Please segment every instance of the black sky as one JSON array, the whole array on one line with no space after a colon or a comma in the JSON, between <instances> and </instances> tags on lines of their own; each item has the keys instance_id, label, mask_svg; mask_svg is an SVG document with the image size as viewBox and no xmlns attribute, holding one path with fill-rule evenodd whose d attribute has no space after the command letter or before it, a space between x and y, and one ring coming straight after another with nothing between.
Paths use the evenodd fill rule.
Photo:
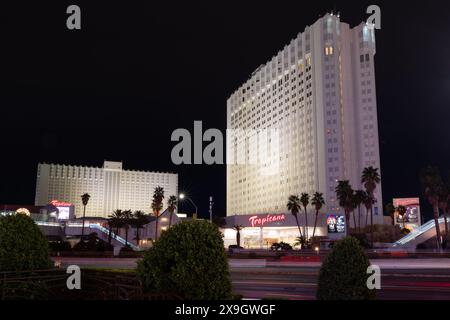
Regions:
<instances>
[{"instance_id":1,"label":"black sky","mask_svg":"<svg viewBox=\"0 0 450 320\"><path fill-rule=\"evenodd\" d=\"M200 216L207 216L208 195L215 196L215 213L225 214L225 166L173 166L170 159L170 152L174 144L169 138L175 128L193 129L193 120L202 120L204 128L218 128L224 130L226 126L226 99L261 64L266 62L308 25L327 12L334 9L341 12L341 20L354 26L367 18L366 9L369 4L378 4L382 11L382 29L377 32L376 72L384 202L394 197L413 196L421 194L418 171L427 164L438 165L445 174L450 168L450 7L447 1L274 1L270 2L254 1L165 2L159 4L148 1L137 2L61 1L52 3L14 1L14 4L2 5L0 16L1 55L0 68L0 203L32 204L34 199L36 168L38 162L101 166L104 159L124 161L124 168L146 170L171 171L180 173L180 190L187 191L200 208ZM82 31L69 31L66 27L66 7L71 4L80 5L82 12Z\"/></svg>"}]
</instances>

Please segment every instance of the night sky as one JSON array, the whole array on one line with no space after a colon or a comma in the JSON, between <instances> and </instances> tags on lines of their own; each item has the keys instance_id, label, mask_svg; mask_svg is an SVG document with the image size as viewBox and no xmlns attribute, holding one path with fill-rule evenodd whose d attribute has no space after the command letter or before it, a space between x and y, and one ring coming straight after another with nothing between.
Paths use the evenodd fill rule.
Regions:
<instances>
[{"instance_id":1,"label":"night sky","mask_svg":"<svg viewBox=\"0 0 450 320\"><path fill-rule=\"evenodd\" d=\"M17 1L8 5L2 3L0 15L0 125L0 203L33 204L37 162L102 166L104 159L122 161L126 169L178 172L180 191L185 191L199 205L201 218L208 215L208 196L215 196L215 214L225 215L226 166L176 166L171 163L170 152L175 143L170 141L171 132L178 127L193 130L193 120L202 120L204 128L226 129L226 101L230 94L242 84L259 65L267 61L320 16L334 9L341 12L341 20L354 26L367 18L366 9L369 4L378 4L382 11L382 29L377 31L376 71L383 191L384 202L389 202L393 197L416 196L422 193L418 178L419 169L429 164L439 166L445 176L450 169L450 9L447 1L422 1L418 2L394 1L210 1L205 3L186 1L157 4L150 1L113 3L96 1L84 2L75 0L50 3ZM66 7L71 4L80 5L82 12L82 30L72 32L66 28ZM193 211L186 202L180 210Z\"/></svg>"}]
</instances>

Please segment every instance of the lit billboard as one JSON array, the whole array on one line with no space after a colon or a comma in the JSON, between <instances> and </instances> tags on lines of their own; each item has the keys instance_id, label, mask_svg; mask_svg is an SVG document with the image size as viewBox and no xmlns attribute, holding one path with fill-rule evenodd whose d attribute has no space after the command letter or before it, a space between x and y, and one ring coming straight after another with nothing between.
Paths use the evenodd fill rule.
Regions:
<instances>
[{"instance_id":1,"label":"lit billboard","mask_svg":"<svg viewBox=\"0 0 450 320\"><path fill-rule=\"evenodd\" d=\"M73 214L73 209L74 207L72 203L57 201L59 200L54 200L50 202L53 206L57 208L58 212L58 220L68 220L72 218Z\"/></svg>"},{"instance_id":2,"label":"lit billboard","mask_svg":"<svg viewBox=\"0 0 450 320\"><path fill-rule=\"evenodd\" d=\"M341 215L327 215L327 221L326 219L328 231L329 234L338 233L345 233L345 217Z\"/></svg>"},{"instance_id":3,"label":"lit billboard","mask_svg":"<svg viewBox=\"0 0 450 320\"><path fill-rule=\"evenodd\" d=\"M421 225L420 202L419 198L397 198L393 200L393 204L396 209L399 206L403 206L406 208L406 212L403 218L398 215L399 214L395 215L395 224L402 226L405 224L405 226L409 226L415 228Z\"/></svg>"}]
</instances>

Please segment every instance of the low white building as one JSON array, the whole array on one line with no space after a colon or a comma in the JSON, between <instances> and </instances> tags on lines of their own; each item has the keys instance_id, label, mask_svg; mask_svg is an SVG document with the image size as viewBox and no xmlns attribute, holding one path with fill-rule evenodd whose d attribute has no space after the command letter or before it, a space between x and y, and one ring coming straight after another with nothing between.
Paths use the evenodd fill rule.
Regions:
<instances>
[{"instance_id":1,"label":"low white building","mask_svg":"<svg viewBox=\"0 0 450 320\"><path fill-rule=\"evenodd\" d=\"M38 163L35 203L38 206L44 206L54 200L68 202L75 205L75 212L78 217L82 216L83 209L81 195L87 193L91 196L86 211L86 216L101 217L107 217L116 209L136 211L140 210L147 213L152 212L151 204L154 189L159 186L164 188L166 200L169 196L178 194L178 174L173 173L124 170L121 162L105 161L103 167L91 167ZM163 210L167 209L167 204L165 200Z\"/></svg>"},{"instance_id":2,"label":"low white building","mask_svg":"<svg viewBox=\"0 0 450 320\"><path fill-rule=\"evenodd\" d=\"M279 213L275 214L234 215L225 218L225 225L221 228L224 235L224 246L236 245L236 235L237 231L234 227L240 227L241 246L246 249L269 249L273 243L285 242L293 245L297 242L300 232L294 216L290 213ZM328 228L328 221L330 216L321 214L318 216L316 228L314 235L316 237L326 237L333 240L338 239L345 235L345 229L334 232ZM309 212L308 217L307 232L309 239L313 236L314 228L315 214ZM298 219L303 236L305 233L305 217L304 213L298 213Z\"/></svg>"}]
</instances>

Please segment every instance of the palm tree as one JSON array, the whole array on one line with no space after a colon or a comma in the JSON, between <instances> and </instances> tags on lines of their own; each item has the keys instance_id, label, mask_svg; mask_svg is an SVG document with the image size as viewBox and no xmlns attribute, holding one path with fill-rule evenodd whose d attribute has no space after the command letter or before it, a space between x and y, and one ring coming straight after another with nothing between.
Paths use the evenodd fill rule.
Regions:
<instances>
[{"instance_id":1,"label":"palm tree","mask_svg":"<svg viewBox=\"0 0 450 320\"><path fill-rule=\"evenodd\" d=\"M143 228L144 225L148 223L148 219L146 214L142 211L138 210L133 213L133 217L134 217L133 223L136 229L136 242L139 246L140 236L139 230Z\"/></svg>"},{"instance_id":2,"label":"palm tree","mask_svg":"<svg viewBox=\"0 0 450 320\"><path fill-rule=\"evenodd\" d=\"M316 229L319 212L325 203L323 196L323 193L315 192L312 199L311 203L315 208L316 213L315 214L315 220L314 225L312 238L314 238Z\"/></svg>"},{"instance_id":3,"label":"palm tree","mask_svg":"<svg viewBox=\"0 0 450 320\"><path fill-rule=\"evenodd\" d=\"M366 193L362 190L356 190L354 196L355 203L358 209L358 232L361 233L361 205L363 204L364 196L365 196L364 193Z\"/></svg>"},{"instance_id":4,"label":"palm tree","mask_svg":"<svg viewBox=\"0 0 450 320\"><path fill-rule=\"evenodd\" d=\"M242 231L245 227L241 225L235 225L234 224L233 229L236 230L236 242L238 247L242 247L240 245L241 236L240 235L240 231Z\"/></svg>"},{"instance_id":5,"label":"palm tree","mask_svg":"<svg viewBox=\"0 0 450 320\"><path fill-rule=\"evenodd\" d=\"M109 217L112 222L111 227L115 227L116 229L116 236L120 235L119 234L119 230L122 226L123 218L123 211L119 209L115 210L113 212Z\"/></svg>"},{"instance_id":6,"label":"palm tree","mask_svg":"<svg viewBox=\"0 0 450 320\"><path fill-rule=\"evenodd\" d=\"M407 210L407 208L405 206L401 205L399 205L396 209L397 214L402 217L403 229L405 228L405 221L406 217L405 217Z\"/></svg>"},{"instance_id":7,"label":"palm tree","mask_svg":"<svg viewBox=\"0 0 450 320\"><path fill-rule=\"evenodd\" d=\"M110 217L107 221L108 227L108 244L111 244L112 238L112 229L114 226L114 220L111 218Z\"/></svg>"},{"instance_id":8,"label":"palm tree","mask_svg":"<svg viewBox=\"0 0 450 320\"><path fill-rule=\"evenodd\" d=\"M300 236L301 237L303 237L300 225L298 219L298 214L300 211L300 201L299 197L295 195L291 195L288 199L287 208L291 213L294 217L296 221L298 228Z\"/></svg>"},{"instance_id":9,"label":"palm tree","mask_svg":"<svg viewBox=\"0 0 450 320\"><path fill-rule=\"evenodd\" d=\"M436 230L437 244L437 248L440 249L442 240L439 223L439 196L442 192L443 185L441 177L438 169L434 167L429 166L421 171L420 178L424 191L425 196L428 200L430 204L433 208L435 225Z\"/></svg>"},{"instance_id":10,"label":"palm tree","mask_svg":"<svg viewBox=\"0 0 450 320\"><path fill-rule=\"evenodd\" d=\"M392 203L388 203L385 207L385 210L392 219L393 223L394 227L395 225L395 210L396 212L394 205Z\"/></svg>"},{"instance_id":11,"label":"palm tree","mask_svg":"<svg viewBox=\"0 0 450 320\"><path fill-rule=\"evenodd\" d=\"M164 193L164 189L159 186L155 188L153 197L152 206L153 211L156 218L155 223L155 242L158 238L158 223L160 211L162 210L163 206Z\"/></svg>"},{"instance_id":12,"label":"palm tree","mask_svg":"<svg viewBox=\"0 0 450 320\"><path fill-rule=\"evenodd\" d=\"M373 247L373 202L375 201L374 192L378 184L380 183L381 179L377 168L370 166L371 167L364 168L362 174L361 178L361 182L364 186L370 198L372 203L370 206L370 221L371 229L370 227L371 235L371 244Z\"/></svg>"},{"instance_id":13,"label":"palm tree","mask_svg":"<svg viewBox=\"0 0 450 320\"><path fill-rule=\"evenodd\" d=\"M302 249L307 244L305 239L302 235L301 237L297 237L295 243L294 242L294 247L299 246L301 246Z\"/></svg>"},{"instance_id":14,"label":"palm tree","mask_svg":"<svg viewBox=\"0 0 450 320\"><path fill-rule=\"evenodd\" d=\"M440 210L441 208L444 218L445 230L445 234L443 237L443 241L444 243L447 239L448 233L448 221L446 211L447 213L448 200L450 193L449 187L447 185L443 185L441 191L439 195L439 203L438 205Z\"/></svg>"},{"instance_id":15,"label":"palm tree","mask_svg":"<svg viewBox=\"0 0 450 320\"><path fill-rule=\"evenodd\" d=\"M86 212L86 207L89 201L90 197L91 196L87 193L83 193L85 194L81 195L81 198L83 206L83 210L82 227L82 232L80 241L83 241L84 235L85 216Z\"/></svg>"},{"instance_id":16,"label":"palm tree","mask_svg":"<svg viewBox=\"0 0 450 320\"><path fill-rule=\"evenodd\" d=\"M354 229L356 233L358 231L357 226L355 211L358 207L357 199L354 191L353 191L351 200L352 204L352 213L354 224Z\"/></svg>"},{"instance_id":17,"label":"palm tree","mask_svg":"<svg viewBox=\"0 0 450 320\"><path fill-rule=\"evenodd\" d=\"M128 246L128 232L130 227L131 221L132 223L133 214L131 210L126 210L121 213L123 214L122 217L123 225L125 228L125 247Z\"/></svg>"},{"instance_id":18,"label":"palm tree","mask_svg":"<svg viewBox=\"0 0 450 320\"><path fill-rule=\"evenodd\" d=\"M446 209L444 213L446 219L447 217L447 220L450 213L450 177L449 175L449 180L447 181L446 188L448 192L447 203ZM448 226L447 227L448 229Z\"/></svg>"},{"instance_id":19,"label":"palm tree","mask_svg":"<svg viewBox=\"0 0 450 320\"><path fill-rule=\"evenodd\" d=\"M338 181L338 183L335 189L336 195L339 202L339 205L344 209L346 222L346 234L349 235L350 223L350 214L354 207L354 203L353 196L354 192L348 180L343 180L345 181Z\"/></svg>"},{"instance_id":20,"label":"palm tree","mask_svg":"<svg viewBox=\"0 0 450 320\"><path fill-rule=\"evenodd\" d=\"M307 211L307 207L309 204L309 200L310 198L308 194L306 193L302 193L300 197L300 204L301 202L303 209L304 207L305 219L305 232L304 232L306 239L307 242L308 240L308 220Z\"/></svg>"},{"instance_id":21,"label":"palm tree","mask_svg":"<svg viewBox=\"0 0 450 320\"><path fill-rule=\"evenodd\" d=\"M173 195L169 197L168 202L168 209L170 213L169 222L169 229L171 226L173 214L177 207L177 197Z\"/></svg>"}]
</instances>

